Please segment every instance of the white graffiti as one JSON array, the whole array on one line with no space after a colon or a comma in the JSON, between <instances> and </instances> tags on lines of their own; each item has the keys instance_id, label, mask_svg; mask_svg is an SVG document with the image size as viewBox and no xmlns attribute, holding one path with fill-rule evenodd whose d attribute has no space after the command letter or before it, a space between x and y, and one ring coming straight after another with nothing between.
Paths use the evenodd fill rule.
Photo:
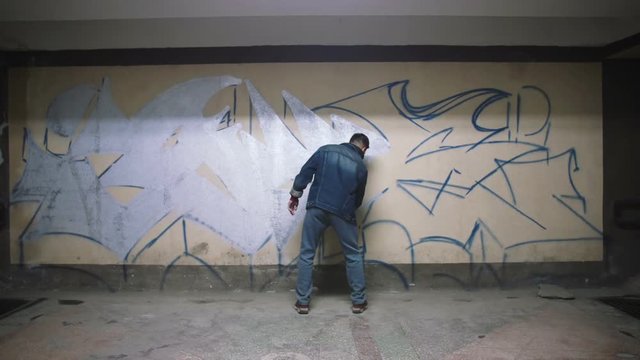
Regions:
<instances>
[{"instance_id":1,"label":"white graffiti","mask_svg":"<svg viewBox=\"0 0 640 360\"><path fill-rule=\"evenodd\" d=\"M72 234L92 240L111 250L126 261L131 250L156 224L169 216L179 217L196 222L219 234L232 245L247 254L254 254L272 240L280 250L291 237L304 213L300 211L294 218L285 211L291 181L303 163L320 145L347 141L353 132L365 132L371 139L373 156L387 152L390 146L386 139L376 132L365 129L337 116L331 116L331 126L292 95L283 90L282 95L294 115L300 134L298 139L270 106L250 81L244 81L263 136L259 139L243 129L240 123L220 127L229 120L229 106L209 119L202 114L208 101L223 89L243 85L243 80L229 76L219 76L194 79L174 86L155 98L129 119L113 101L109 79L105 79L99 88L86 85L74 87L55 98L47 113L47 129L71 141L66 154L55 154L40 147L27 131L25 139L26 168L12 192L12 202L39 202L40 206L30 224L21 237L21 241L34 241L48 234ZM108 189L130 187L140 190L130 202L121 205ZM114 162L104 171L92 167L90 157L95 155L113 155ZM203 164L211 169L220 182L216 183L196 172ZM81 124L88 109L90 113L86 123Z\"/></svg>"}]
</instances>

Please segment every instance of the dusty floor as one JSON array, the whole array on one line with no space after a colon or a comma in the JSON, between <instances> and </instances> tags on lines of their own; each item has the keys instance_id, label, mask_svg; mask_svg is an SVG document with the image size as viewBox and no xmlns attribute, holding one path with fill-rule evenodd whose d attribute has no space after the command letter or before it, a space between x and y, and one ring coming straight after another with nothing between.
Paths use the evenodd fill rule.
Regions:
<instances>
[{"instance_id":1,"label":"dusty floor","mask_svg":"<svg viewBox=\"0 0 640 360\"><path fill-rule=\"evenodd\" d=\"M348 294L315 294L310 315L297 315L293 309L294 296L292 292L154 292L53 291L2 293L0 297L47 298L40 303L0 320L0 359L17 359L342 359L640 359L640 321L596 300L600 296L623 295L621 289L593 289L573 290L576 300L552 300L538 297L536 288L511 290L488 289L473 291L445 289L398 292L373 292L369 294L370 308L362 315L351 315ZM65 305L65 300L81 300L81 304Z\"/></svg>"}]
</instances>

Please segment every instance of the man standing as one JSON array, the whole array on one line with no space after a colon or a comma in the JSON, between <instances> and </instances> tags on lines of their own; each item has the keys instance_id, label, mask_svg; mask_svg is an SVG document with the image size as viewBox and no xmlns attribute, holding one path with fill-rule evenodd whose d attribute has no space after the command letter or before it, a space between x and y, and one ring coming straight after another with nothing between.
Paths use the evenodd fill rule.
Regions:
<instances>
[{"instance_id":1,"label":"man standing","mask_svg":"<svg viewBox=\"0 0 640 360\"><path fill-rule=\"evenodd\" d=\"M298 207L299 199L307 185L313 179L306 205L307 212L304 220L300 252L298 263L298 273L296 290L297 300L294 307L299 314L308 314L312 285L313 263L319 239L328 226L333 226L339 237L345 258L347 278L351 290L352 312L358 314L364 312L368 306L365 290L364 265L362 252L358 245L358 232L356 223L355 210L362 204L367 180L368 172L363 160L365 152L369 147L369 139L365 134L355 133L348 143L321 146L303 166L295 179L290 193L291 197L288 204L289 212L293 215Z\"/></svg>"}]
</instances>

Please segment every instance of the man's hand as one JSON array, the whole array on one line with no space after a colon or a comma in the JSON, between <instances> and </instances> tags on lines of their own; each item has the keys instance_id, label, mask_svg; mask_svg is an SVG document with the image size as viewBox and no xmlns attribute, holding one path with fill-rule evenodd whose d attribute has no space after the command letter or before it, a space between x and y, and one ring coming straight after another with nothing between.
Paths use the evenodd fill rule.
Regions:
<instances>
[{"instance_id":1,"label":"man's hand","mask_svg":"<svg viewBox=\"0 0 640 360\"><path fill-rule=\"evenodd\" d=\"M298 207L299 201L299 199L293 196L291 196L288 203L288 209L291 215L294 215Z\"/></svg>"}]
</instances>

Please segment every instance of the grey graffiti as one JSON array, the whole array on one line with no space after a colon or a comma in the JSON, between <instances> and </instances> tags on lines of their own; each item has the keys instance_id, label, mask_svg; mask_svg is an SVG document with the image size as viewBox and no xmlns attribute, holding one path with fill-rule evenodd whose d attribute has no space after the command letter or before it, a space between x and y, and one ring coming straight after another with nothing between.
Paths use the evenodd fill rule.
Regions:
<instances>
[{"instance_id":1,"label":"grey graffiti","mask_svg":"<svg viewBox=\"0 0 640 360\"><path fill-rule=\"evenodd\" d=\"M64 92L55 98L48 109L46 114L47 122L47 129L51 130L61 136L68 137L73 134L83 117L90 102L97 93L97 89L89 85L81 85L72 88Z\"/></svg>"},{"instance_id":2,"label":"grey graffiti","mask_svg":"<svg viewBox=\"0 0 640 360\"><path fill-rule=\"evenodd\" d=\"M332 128L289 93L282 95L294 114L303 139L297 139L249 80L245 82L263 137L262 141L244 130L240 124L219 128L229 113L229 106L209 119L202 115L205 104L222 89L242 84L242 80L229 76L194 79L172 87L148 103L129 120L112 100L110 80L105 79L98 90L85 85L67 91L53 101L47 114L47 127L60 135L72 137L68 154L53 154L39 147L28 133L26 137L26 167L12 194L12 202L35 201L41 204L32 221L21 237L22 241L31 241L48 234L70 234L84 237L101 244L125 260L131 260L128 253L160 221L170 216L178 216L198 223L219 234L233 246L248 254L254 254L269 241L274 241L278 249L282 248L293 234L304 212L292 217L285 210L291 180L307 157L324 143L344 141L355 131L365 132L382 145L382 153L390 146L381 136L336 117ZM93 169L89 157L96 154L112 154L116 159L102 174ZM130 202L122 205L107 191L112 188L131 187L139 190ZM95 106L81 132L73 137L87 108L96 94ZM220 182L215 182L198 174L197 169L204 165L211 169ZM322 137L312 129L322 129Z\"/></svg>"}]
</instances>

